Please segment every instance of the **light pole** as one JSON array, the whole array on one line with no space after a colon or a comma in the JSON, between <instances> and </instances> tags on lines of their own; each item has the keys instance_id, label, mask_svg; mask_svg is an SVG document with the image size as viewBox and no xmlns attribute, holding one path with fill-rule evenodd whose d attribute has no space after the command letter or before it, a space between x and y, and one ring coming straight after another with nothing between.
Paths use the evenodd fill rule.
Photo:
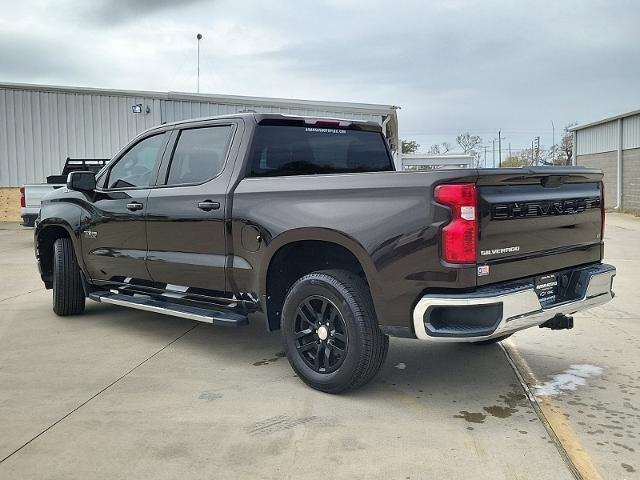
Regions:
<instances>
[{"instance_id":1,"label":"light pole","mask_svg":"<svg viewBox=\"0 0 640 480\"><path fill-rule=\"evenodd\" d=\"M555 147L555 128L554 123L555 122L551 121L552 129L552 159L554 162L555 163L556 148Z\"/></svg>"},{"instance_id":2,"label":"light pole","mask_svg":"<svg viewBox=\"0 0 640 480\"><path fill-rule=\"evenodd\" d=\"M201 92L200 91L199 76L200 78L200 40L204 37L199 32L196 36L197 42L197 93Z\"/></svg>"}]
</instances>

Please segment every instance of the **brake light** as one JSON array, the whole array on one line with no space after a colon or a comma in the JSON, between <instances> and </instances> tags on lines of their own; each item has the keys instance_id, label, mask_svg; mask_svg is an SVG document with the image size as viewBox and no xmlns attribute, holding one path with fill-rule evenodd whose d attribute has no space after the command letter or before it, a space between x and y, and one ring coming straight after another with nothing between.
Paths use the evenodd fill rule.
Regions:
<instances>
[{"instance_id":1,"label":"brake light","mask_svg":"<svg viewBox=\"0 0 640 480\"><path fill-rule=\"evenodd\" d=\"M435 187L435 200L439 203L450 207L453 220L442 229L441 236L442 259L447 262L459 264L470 263L476 263L477 253L478 224L477 217L477 198L475 184L448 184Z\"/></svg>"},{"instance_id":2,"label":"brake light","mask_svg":"<svg viewBox=\"0 0 640 480\"><path fill-rule=\"evenodd\" d=\"M25 188L26 187L22 186L19 188L20 196L20 206L21 208L25 208L26 207L25 194Z\"/></svg>"},{"instance_id":3,"label":"brake light","mask_svg":"<svg viewBox=\"0 0 640 480\"><path fill-rule=\"evenodd\" d=\"M601 232L600 237L602 242L604 241L605 221L606 214L605 211L605 186L604 181L600 181L601 191L601 205L600 203L601 211Z\"/></svg>"}]
</instances>

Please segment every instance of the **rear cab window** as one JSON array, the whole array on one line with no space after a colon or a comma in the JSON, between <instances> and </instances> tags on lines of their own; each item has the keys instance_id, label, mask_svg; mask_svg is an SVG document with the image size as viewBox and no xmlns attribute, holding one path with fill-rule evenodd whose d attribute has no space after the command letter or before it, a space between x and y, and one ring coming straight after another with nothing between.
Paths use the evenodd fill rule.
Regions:
<instances>
[{"instance_id":1,"label":"rear cab window","mask_svg":"<svg viewBox=\"0 0 640 480\"><path fill-rule=\"evenodd\" d=\"M382 133L374 131L364 131L345 128L329 128L309 126L257 125L249 165L248 175L252 177L283 176L318 174L394 171L394 166Z\"/></svg>"}]
</instances>

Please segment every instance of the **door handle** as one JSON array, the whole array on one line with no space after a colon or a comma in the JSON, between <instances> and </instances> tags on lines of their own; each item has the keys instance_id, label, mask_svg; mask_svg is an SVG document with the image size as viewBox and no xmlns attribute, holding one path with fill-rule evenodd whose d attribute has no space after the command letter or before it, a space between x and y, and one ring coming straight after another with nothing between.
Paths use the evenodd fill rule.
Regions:
<instances>
[{"instance_id":1,"label":"door handle","mask_svg":"<svg viewBox=\"0 0 640 480\"><path fill-rule=\"evenodd\" d=\"M138 202L127 203L127 209L131 211L135 211L143 209L143 204Z\"/></svg>"},{"instance_id":2,"label":"door handle","mask_svg":"<svg viewBox=\"0 0 640 480\"><path fill-rule=\"evenodd\" d=\"M207 211L216 210L220 208L220 204L219 202L215 202L208 200L203 201L198 203L198 208L204 211Z\"/></svg>"}]
</instances>

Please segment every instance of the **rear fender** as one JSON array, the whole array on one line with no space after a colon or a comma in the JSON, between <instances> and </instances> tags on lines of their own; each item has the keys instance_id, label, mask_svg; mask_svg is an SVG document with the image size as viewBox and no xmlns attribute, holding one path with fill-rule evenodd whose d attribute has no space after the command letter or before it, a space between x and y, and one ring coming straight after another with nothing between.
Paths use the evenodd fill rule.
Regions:
<instances>
[{"instance_id":1,"label":"rear fender","mask_svg":"<svg viewBox=\"0 0 640 480\"><path fill-rule=\"evenodd\" d=\"M353 238L343 232L331 229L311 227L295 229L284 232L271 240L265 252L265 260L261 265L260 278L259 283L261 303L266 306L267 278L270 264L272 259L281 248L292 243L302 241L322 241L335 244L343 247L353 254L360 264L364 272L377 312L382 311L376 304L376 300L382 298L377 276L377 271L369 255L363 246Z\"/></svg>"}]
</instances>

